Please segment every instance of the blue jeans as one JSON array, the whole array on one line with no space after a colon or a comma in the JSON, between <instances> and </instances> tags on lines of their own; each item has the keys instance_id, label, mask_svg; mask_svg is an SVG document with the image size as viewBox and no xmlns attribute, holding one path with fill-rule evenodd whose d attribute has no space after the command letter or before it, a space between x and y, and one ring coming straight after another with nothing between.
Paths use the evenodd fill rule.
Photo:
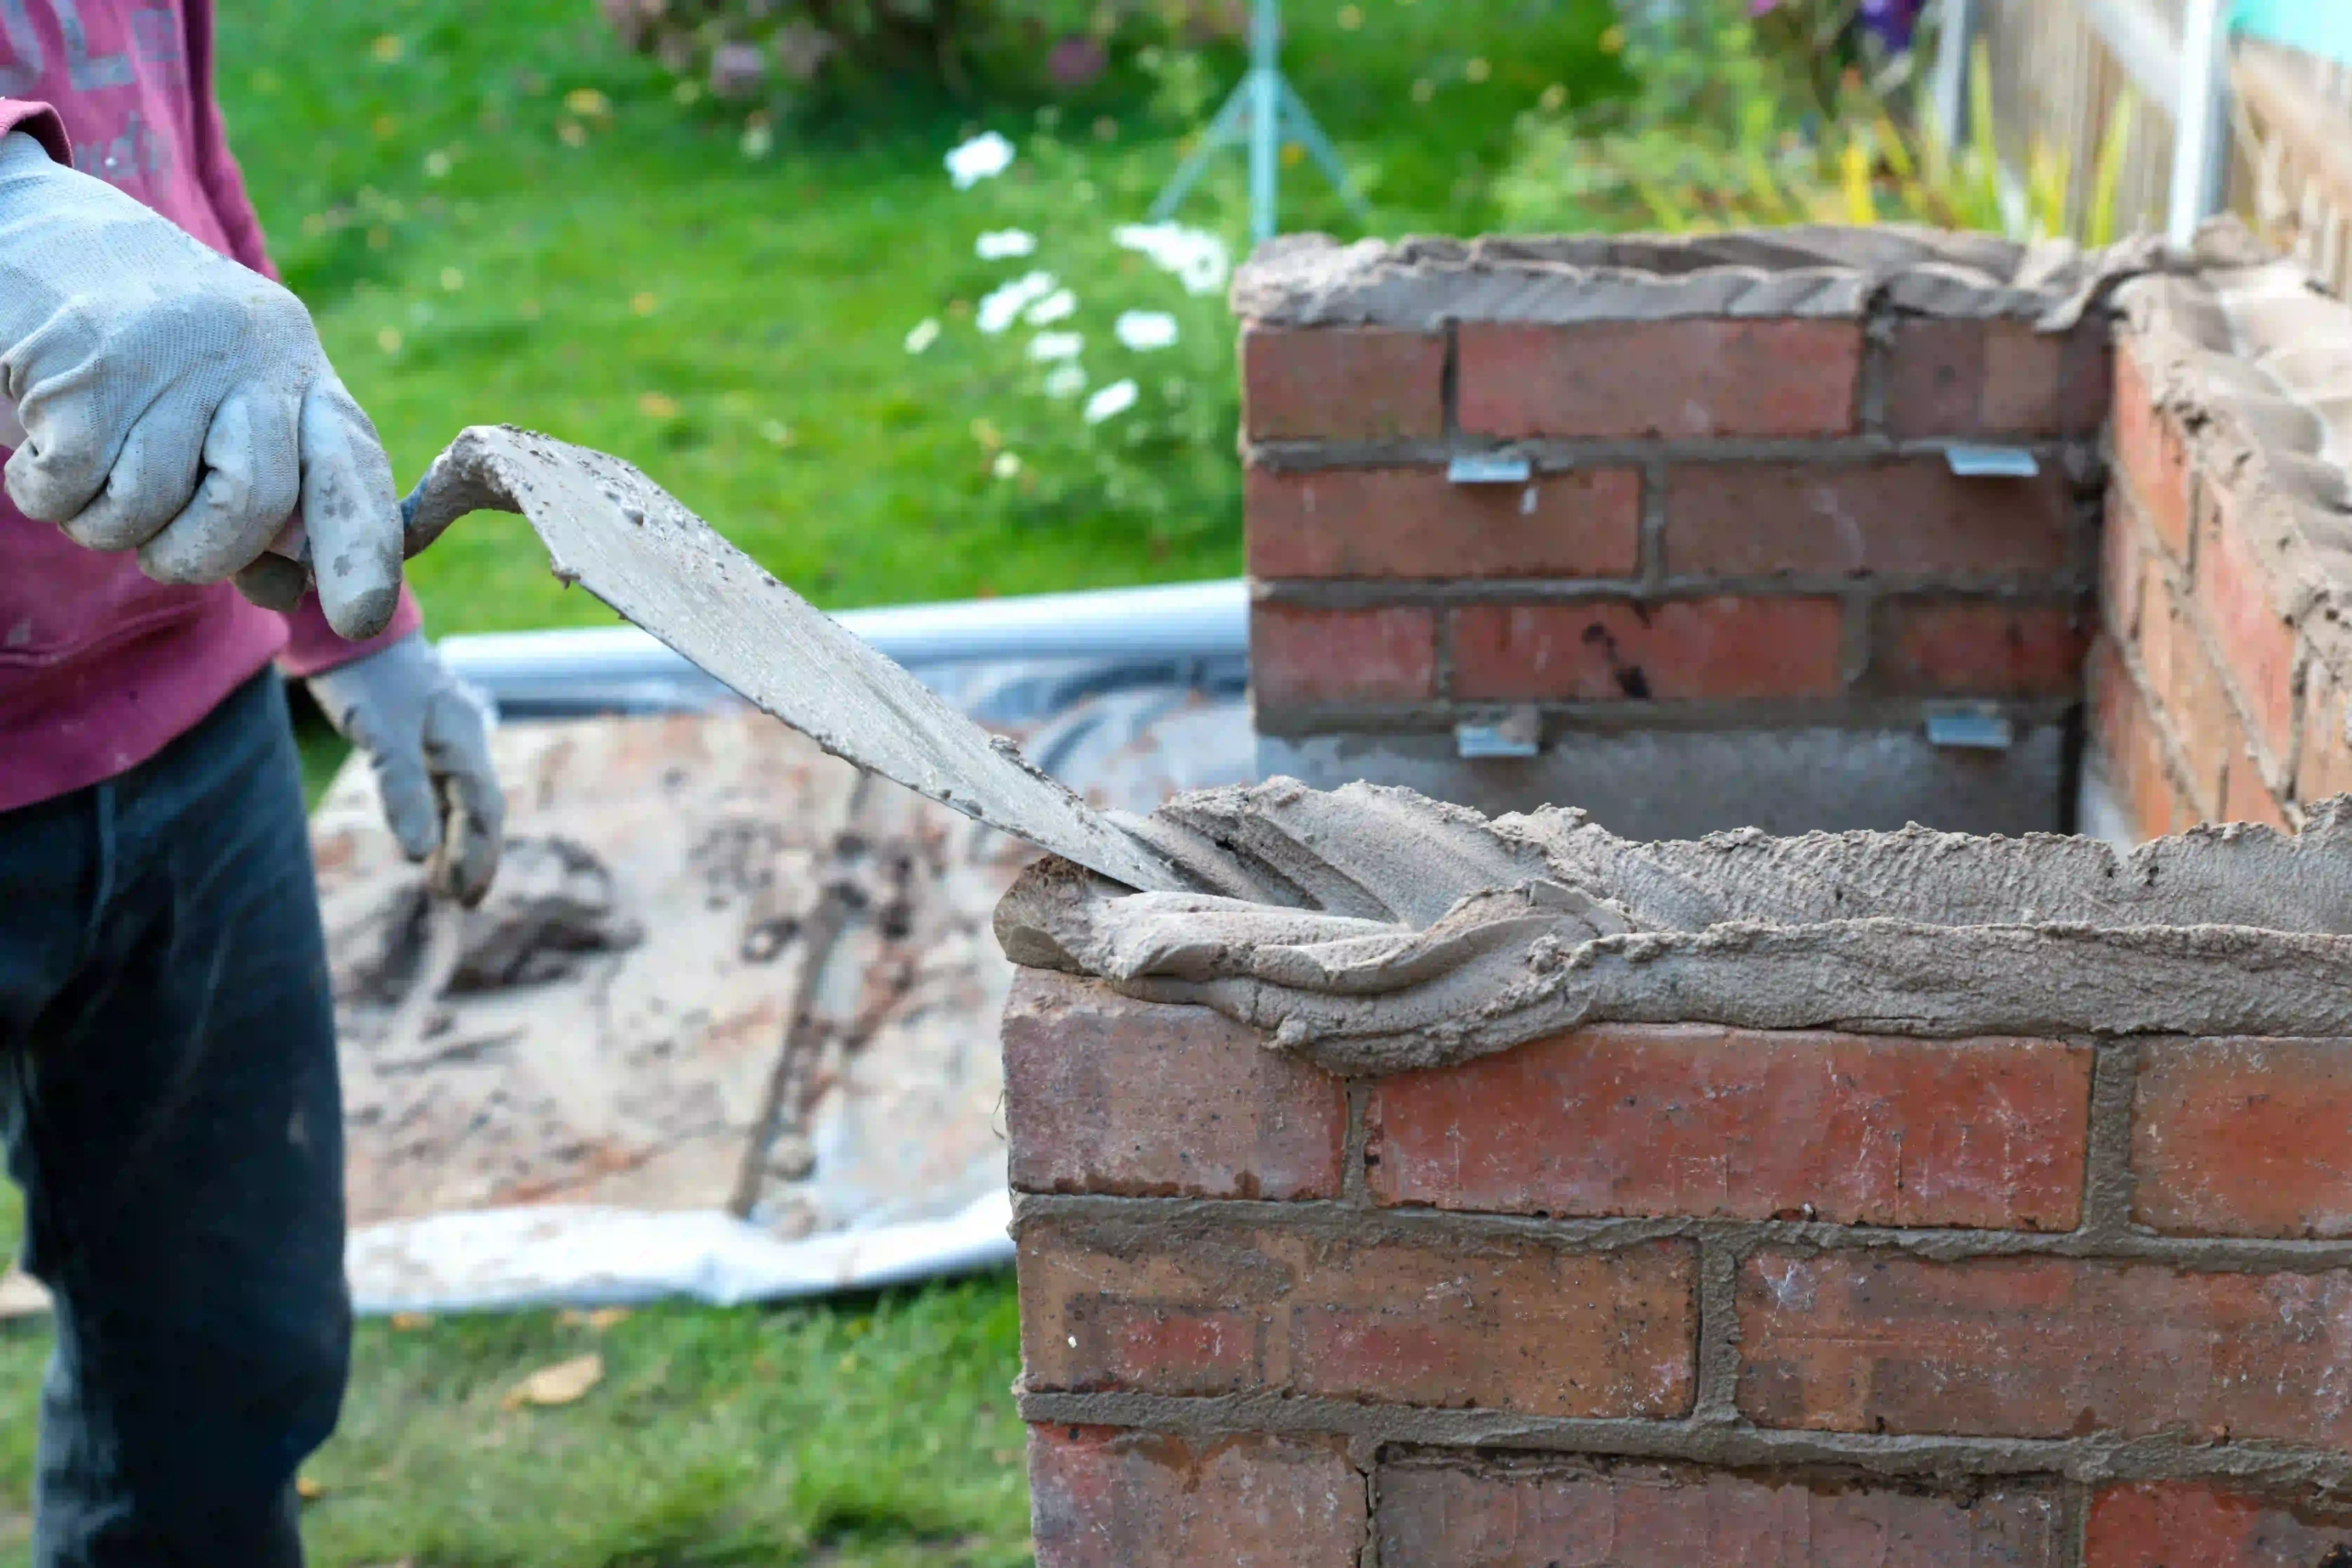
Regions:
<instances>
[{"instance_id":1,"label":"blue jeans","mask_svg":"<svg viewBox=\"0 0 2352 1568\"><path fill-rule=\"evenodd\" d=\"M27 1205L26 1267L54 1292L56 1347L42 1396L34 1557L45 1568L288 1568L301 1562L293 1476L336 1424L347 1367L350 1315L344 1274L341 1118L331 995L299 772L279 680L265 672L155 759L106 784L0 816L0 1134Z\"/></svg>"}]
</instances>

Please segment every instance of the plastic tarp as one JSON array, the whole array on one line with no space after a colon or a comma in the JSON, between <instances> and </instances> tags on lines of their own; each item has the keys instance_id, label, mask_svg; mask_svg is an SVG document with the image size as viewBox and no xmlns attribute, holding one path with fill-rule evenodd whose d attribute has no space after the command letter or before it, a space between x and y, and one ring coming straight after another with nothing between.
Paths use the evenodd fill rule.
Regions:
<instances>
[{"instance_id":1,"label":"plastic tarp","mask_svg":"<svg viewBox=\"0 0 2352 1568\"><path fill-rule=\"evenodd\" d=\"M465 919L424 907L380 829L366 769L347 767L313 819L344 1038L353 1223L347 1258L357 1310L377 1314L628 1303L674 1296L726 1304L866 1289L998 1265L1010 1259L996 1024L1011 968L987 930L994 903L1032 852L831 758L756 713L633 627L447 639L444 654L494 705L516 841L492 903ZM1246 588L1230 582L854 613L841 618L978 721L1018 740L1033 761L1102 804L1145 811L1179 790L1248 780L1255 763L1246 697Z\"/></svg>"},{"instance_id":2,"label":"plastic tarp","mask_svg":"<svg viewBox=\"0 0 2352 1568\"><path fill-rule=\"evenodd\" d=\"M513 810L513 854L489 906L464 919L424 906L378 822L367 770L347 767L313 819L344 1038L353 1223L347 1260L358 1310L373 1314L624 1303L676 1296L725 1304L865 1289L1000 1264L1011 1258L995 1028L1011 967L987 929L995 901L1033 852L820 754L632 628L448 639L443 651L502 716L496 741ZM1246 588L1227 583L854 613L841 618L961 708L1097 803L1146 811L1178 790L1247 780L1255 763L1246 698Z\"/></svg>"}]
</instances>

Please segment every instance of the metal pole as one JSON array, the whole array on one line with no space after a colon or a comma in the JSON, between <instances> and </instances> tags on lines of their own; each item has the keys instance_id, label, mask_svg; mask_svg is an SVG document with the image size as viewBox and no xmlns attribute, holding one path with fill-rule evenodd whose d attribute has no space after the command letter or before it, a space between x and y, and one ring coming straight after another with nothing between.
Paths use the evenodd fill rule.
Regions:
<instances>
[{"instance_id":1,"label":"metal pole","mask_svg":"<svg viewBox=\"0 0 2352 1568\"><path fill-rule=\"evenodd\" d=\"M1931 94L1932 112L1936 122L1932 129L1950 144L1957 147L1967 133L1966 120L1972 53L1976 28L1976 0L1942 0L1941 20Z\"/></svg>"},{"instance_id":2,"label":"metal pole","mask_svg":"<svg viewBox=\"0 0 2352 1568\"><path fill-rule=\"evenodd\" d=\"M1250 43L1251 62L1245 75L1149 211L1155 223L1170 218L1202 175L1212 157L1227 147L1246 142L1249 164L1250 221L1253 241L1261 243L1273 236L1278 227L1279 173L1285 135L1302 144L1329 176L1351 210L1367 217L1369 209L1349 178L1334 146L1280 70L1281 28L1278 0L1255 0Z\"/></svg>"},{"instance_id":3,"label":"metal pole","mask_svg":"<svg viewBox=\"0 0 2352 1568\"><path fill-rule=\"evenodd\" d=\"M2167 235L2174 244L2185 246L2193 240L2199 225L2219 209L2223 173L2222 123L2225 46L2221 0L2188 0L2184 14L2179 80L2167 218Z\"/></svg>"},{"instance_id":4,"label":"metal pole","mask_svg":"<svg viewBox=\"0 0 2352 1568\"><path fill-rule=\"evenodd\" d=\"M1252 26L1251 65L1248 85L1250 105L1250 222L1253 241L1263 243L1276 231L1281 127L1280 25L1276 0L1257 0Z\"/></svg>"}]
</instances>

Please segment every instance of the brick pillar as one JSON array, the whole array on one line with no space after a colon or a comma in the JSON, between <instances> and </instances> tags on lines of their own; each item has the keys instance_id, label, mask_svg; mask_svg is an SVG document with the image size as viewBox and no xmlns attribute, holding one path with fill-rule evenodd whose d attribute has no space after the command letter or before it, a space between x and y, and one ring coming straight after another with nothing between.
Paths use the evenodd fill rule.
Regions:
<instances>
[{"instance_id":1,"label":"brick pillar","mask_svg":"<svg viewBox=\"0 0 2352 1568\"><path fill-rule=\"evenodd\" d=\"M1006 1018L1007 1085L1039 1568L1684 1568L1734 1562L1784 1568L2343 1568L2352 1547L2352 1158L2339 1132L2352 1110L2352 1040L1918 1038L1669 1024L1585 1028L1442 1068L1344 1080L1207 1010L1129 1000L1090 980L1024 971Z\"/></svg>"},{"instance_id":2,"label":"brick pillar","mask_svg":"<svg viewBox=\"0 0 2352 1568\"><path fill-rule=\"evenodd\" d=\"M1251 647L1263 767L1326 786L1365 776L1497 810L1573 803L1636 838L1757 824L1774 830L1904 824L2015 832L2060 825L2069 712L2080 702L2096 568L2097 448L2109 395L2104 317L2057 335L2035 331L2030 292L1921 305L1914 296L1813 264L1778 314L1731 304L1720 279L1671 243L1545 241L1318 251L1313 240L1279 242L1241 276L1249 564L1257 592ZM1930 742L1928 712L1954 705L1987 705L2011 724L2010 750L1954 751ZM2034 479L1961 478L1951 448L1991 444L2030 456ZM1534 756L1492 756L1487 732L1535 741ZM1487 481L1466 482L1459 459L1488 464Z\"/></svg>"}]
</instances>

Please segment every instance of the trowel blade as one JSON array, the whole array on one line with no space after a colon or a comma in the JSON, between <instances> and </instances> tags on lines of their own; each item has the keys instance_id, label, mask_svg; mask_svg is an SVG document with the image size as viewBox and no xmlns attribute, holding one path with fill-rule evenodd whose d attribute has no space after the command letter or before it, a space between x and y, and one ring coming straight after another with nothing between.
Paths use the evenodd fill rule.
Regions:
<instances>
[{"instance_id":1,"label":"trowel blade","mask_svg":"<svg viewBox=\"0 0 2352 1568\"><path fill-rule=\"evenodd\" d=\"M511 427L468 428L436 462L406 504L412 555L467 511L519 511L541 536L558 577L580 585L752 703L833 753L945 806L1136 889L1184 890L1188 886L1156 852L1023 759L1011 742L991 737L896 664L779 582L632 466L616 457Z\"/></svg>"}]
</instances>

